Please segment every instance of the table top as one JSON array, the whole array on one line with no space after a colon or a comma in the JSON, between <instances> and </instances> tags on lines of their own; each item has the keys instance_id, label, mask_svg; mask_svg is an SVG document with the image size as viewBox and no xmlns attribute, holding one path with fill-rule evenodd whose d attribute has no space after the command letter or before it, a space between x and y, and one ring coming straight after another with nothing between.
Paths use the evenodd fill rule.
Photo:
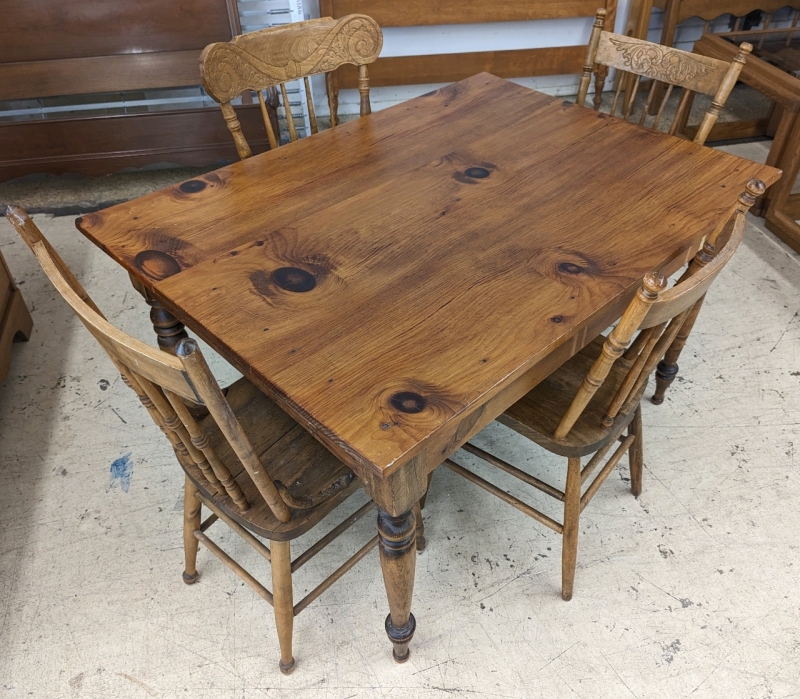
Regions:
<instances>
[{"instance_id":1,"label":"table top","mask_svg":"<svg viewBox=\"0 0 800 699\"><path fill-rule=\"evenodd\" d=\"M305 425L354 469L387 477L488 401L601 314L620 311L647 272L678 260L731 209L750 177L775 182L777 170L642 128L483 73L410 101L177 185L78 219L77 227L141 281L164 305Z\"/></svg>"}]
</instances>

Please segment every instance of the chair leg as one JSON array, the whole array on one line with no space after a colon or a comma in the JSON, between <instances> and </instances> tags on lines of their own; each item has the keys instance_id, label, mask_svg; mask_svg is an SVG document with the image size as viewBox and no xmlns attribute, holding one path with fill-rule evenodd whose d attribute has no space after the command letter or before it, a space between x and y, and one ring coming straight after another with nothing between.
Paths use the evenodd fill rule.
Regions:
<instances>
[{"instance_id":1,"label":"chair leg","mask_svg":"<svg viewBox=\"0 0 800 699\"><path fill-rule=\"evenodd\" d=\"M196 561L199 543L193 532L200 530L201 518L201 503L197 496L197 488L187 476L185 480L184 507L183 534L184 541L185 569L183 573L183 581L187 584L194 584L199 578L196 568Z\"/></svg>"},{"instance_id":2,"label":"chair leg","mask_svg":"<svg viewBox=\"0 0 800 699\"><path fill-rule=\"evenodd\" d=\"M273 540L270 544L274 611L281 655L279 666L282 673L288 675L293 671L295 664L292 651L293 617L294 619L291 567L290 542Z\"/></svg>"},{"instance_id":3,"label":"chair leg","mask_svg":"<svg viewBox=\"0 0 800 699\"><path fill-rule=\"evenodd\" d=\"M424 509L425 507L428 491L430 487L431 482L434 471L432 471L428 474L427 481L427 485L425 493L419 501L420 509Z\"/></svg>"},{"instance_id":4,"label":"chair leg","mask_svg":"<svg viewBox=\"0 0 800 699\"><path fill-rule=\"evenodd\" d=\"M679 367L677 363L684 346L694 326L704 300L704 295L696 302L662 360L658 363L656 373L656 390L651 399L652 403L659 405L663 403L665 394L678 373Z\"/></svg>"},{"instance_id":5,"label":"chair leg","mask_svg":"<svg viewBox=\"0 0 800 699\"><path fill-rule=\"evenodd\" d=\"M631 487L631 491L634 496L638 498L642 490L643 464L643 437L642 426L641 407L639 404L636 409L633 419L628 428L628 435L635 435L635 440L631 446L628 454L630 470Z\"/></svg>"},{"instance_id":6,"label":"chair leg","mask_svg":"<svg viewBox=\"0 0 800 699\"><path fill-rule=\"evenodd\" d=\"M413 509L416 520L416 525L415 523L416 531L415 538L417 551L420 552L424 550L426 546L426 540L424 536L424 524L421 510L422 510L421 499L414 507Z\"/></svg>"},{"instance_id":7,"label":"chair leg","mask_svg":"<svg viewBox=\"0 0 800 699\"><path fill-rule=\"evenodd\" d=\"M576 566L578 539L580 508L581 480L581 457L569 457L564 502L564 514L562 550L562 598L568 602L572 597Z\"/></svg>"}]
</instances>

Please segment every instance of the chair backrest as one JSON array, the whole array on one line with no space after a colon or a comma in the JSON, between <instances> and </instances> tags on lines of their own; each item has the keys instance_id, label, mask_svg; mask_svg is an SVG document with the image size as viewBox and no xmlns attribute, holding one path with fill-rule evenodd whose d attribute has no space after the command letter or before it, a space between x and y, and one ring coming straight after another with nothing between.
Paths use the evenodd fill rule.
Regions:
<instances>
[{"instance_id":1,"label":"chair backrest","mask_svg":"<svg viewBox=\"0 0 800 699\"><path fill-rule=\"evenodd\" d=\"M243 512L250 506L241 489L209 443L208 437L193 418L183 400L205 405L262 496L278 519L285 522L291 520L291 514L267 473L209 369L195 341L187 338L178 345L177 357L154 348L126 334L109 323L24 210L19 207L8 206L5 214L35 255L48 278L107 353L125 381L136 393L156 423L166 433L180 461L194 463L220 495L228 494Z\"/></svg>"},{"instance_id":2,"label":"chair backrest","mask_svg":"<svg viewBox=\"0 0 800 699\"><path fill-rule=\"evenodd\" d=\"M694 94L699 92L712 97L711 105L705 114L693 142L703 144L736 82L752 46L746 42L742 44L736 57L730 63L603 30L606 10L598 9L588 48L577 100L578 104L584 105L592 75L596 65L614 68L623 73L618 80L610 112L616 116L618 108L623 119L631 119L641 79L646 78L652 81L638 123L645 126L659 85L664 84L667 89L656 112L652 117L649 127L658 130L668 100L675 86L683 89L677 110L668 130L670 134L680 134L686 125Z\"/></svg>"},{"instance_id":3,"label":"chair backrest","mask_svg":"<svg viewBox=\"0 0 800 699\"><path fill-rule=\"evenodd\" d=\"M355 12L364 12L374 18L381 27L412 27L574 19L583 19L593 16L600 5L606 8L609 22L613 25L618 0L505 0L501 2L482 0L447 0L402 2L397 0L320 0L321 15L337 18ZM371 69L371 86L376 87L446 83L463 80L481 72L488 72L502 78L520 78L538 76L574 75L580 72L586 45L570 45L525 49L470 51L467 47L460 53L438 53L426 50L425 55L381 57ZM352 68L345 66L333 74L328 84L329 93L357 87L357 77Z\"/></svg>"},{"instance_id":4,"label":"chair backrest","mask_svg":"<svg viewBox=\"0 0 800 699\"><path fill-rule=\"evenodd\" d=\"M693 307L702 297L738 248L743 238L746 213L766 188L759 180L751 180L733 209L707 238L674 287L666 289L667 281L660 273L652 272L645 276L641 287L604 343L601 354L589 370L581 386L555 432L556 439L564 439L608 375L614 363L622 356L628 370L605 412L601 425L610 427L619 412L628 413L639 391L668 349ZM640 333L629 349L625 351L637 329ZM716 247L723 241L721 248Z\"/></svg>"},{"instance_id":5,"label":"chair backrest","mask_svg":"<svg viewBox=\"0 0 800 699\"><path fill-rule=\"evenodd\" d=\"M235 37L231 41L211 44L204 49L200 58L200 69L203 87L220 106L241 158L247 158L252 154L230 101L246 91L256 91L271 149L279 146L279 135L267 114L266 99L278 100L276 88L279 88L291 141L298 139L285 82L303 79L312 134L318 131L309 76L328 73L345 64L358 66L358 87L361 98L361 117L370 113L368 65L376 60L382 48L383 38L379 25L369 16L353 14L339 19L323 18L270 28ZM338 105L328 92L332 126L337 124Z\"/></svg>"}]
</instances>

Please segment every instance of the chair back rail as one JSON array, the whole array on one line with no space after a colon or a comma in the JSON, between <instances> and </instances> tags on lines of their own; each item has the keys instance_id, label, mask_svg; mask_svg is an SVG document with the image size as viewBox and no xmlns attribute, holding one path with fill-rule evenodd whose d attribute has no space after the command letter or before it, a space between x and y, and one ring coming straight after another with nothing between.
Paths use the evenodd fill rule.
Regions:
<instances>
[{"instance_id":1,"label":"chair back rail","mask_svg":"<svg viewBox=\"0 0 800 699\"><path fill-rule=\"evenodd\" d=\"M634 406L633 402L652 371L668 349L697 300L702 297L738 248L743 238L746 213L765 189L762 182L755 180L748 183L747 188L726 220L731 226L721 225L710 235L674 287L666 290L667 280L661 275L652 271L645 276L641 287L604 343L602 352L589 369L571 404L562 418L554 434L555 439L564 439L609 374L614 363L625 353L625 360L630 366L602 419L602 426L610 427L620 411L627 414ZM717 251L715 245L726 230L732 230L721 250ZM629 352L624 352L638 329L640 333Z\"/></svg>"},{"instance_id":2,"label":"chair back rail","mask_svg":"<svg viewBox=\"0 0 800 699\"><path fill-rule=\"evenodd\" d=\"M88 295L22 208L10 206L6 210L6 215L36 256L43 270L56 289L107 353L121 373L124 381L135 391L159 427L174 434L170 440L179 458L189 456L220 494L227 492L241 510L250 507L239 486L211 447L205 434L193 419L183 400L206 406L271 510L280 521L289 522L292 514L281 498L274 483L267 473L214 378L194 340L186 338L178 346L177 357L149 346L114 327L98 311Z\"/></svg>"},{"instance_id":3,"label":"chair back rail","mask_svg":"<svg viewBox=\"0 0 800 699\"><path fill-rule=\"evenodd\" d=\"M206 47L199 58L202 84L211 97L219 102L228 127L234 138L240 158L250 157L251 152L230 101L246 91L256 91L271 148L277 147L280 138L267 113L267 102L277 106L282 103L291 141L298 139L285 82L302 79L307 102L312 133L317 133L318 126L309 76L326 74L346 64L357 66L362 116L370 113L368 65L376 60L382 48L383 39L380 27L372 18L362 14L352 14L336 20L327 17L270 28L235 37L229 42L217 42ZM333 126L337 121L337 109L329 94L329 104Z\"/></svg>"},{"instance_id":4,"label":"chair back rail","mask_svg":"<svg viewBox=\"0 0 800 699\"><path fill-rule=\"evenodd\" d=\"M711 105L705 114L693 142L703 144L737 81L752 46L744 42L731 63L648 42L643 40L605 31L606 11L601 8L597 12L586 54L577 101L584 106L593 73L601 66L621 71L623 76L618 80L610 113L615 116L619 107L623 119L630 119L642 78L652 80L638 123L644 127L655 100L660 100L657 113L653 117L649 128L658 129L669 97L676 86L684 90L669 129L670 134L680 133L686 123L694 94L698 92L712 97ZM666 95L662 100L658 90L667 85Z\"/></svg>"}]
</instances>

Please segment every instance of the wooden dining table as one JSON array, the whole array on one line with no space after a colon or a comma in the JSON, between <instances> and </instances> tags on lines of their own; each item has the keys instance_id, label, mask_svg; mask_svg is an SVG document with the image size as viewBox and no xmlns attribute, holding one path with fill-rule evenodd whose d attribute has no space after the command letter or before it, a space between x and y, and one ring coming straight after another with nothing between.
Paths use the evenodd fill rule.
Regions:
<instances>
[{"instance_id":1,"label":"wooden dining table","mask_svg":"<svg viewBox=\"0 0 800 699\"><path fill-rule=\"evenodd\" d=\"M389 609L386 627L396 661L406 660L416 624L411 608L416 555L414 506L426 493L429 474L450 454L617 319L649 270L675 271L732 208L751 177L773 184L780 171L655 132L483 73L366 117L77 220L78 228L125 268L174 321L177 335L184 323L252 381L355 472L378 507L379 552Z\"/></svg>"}]
</instances>

